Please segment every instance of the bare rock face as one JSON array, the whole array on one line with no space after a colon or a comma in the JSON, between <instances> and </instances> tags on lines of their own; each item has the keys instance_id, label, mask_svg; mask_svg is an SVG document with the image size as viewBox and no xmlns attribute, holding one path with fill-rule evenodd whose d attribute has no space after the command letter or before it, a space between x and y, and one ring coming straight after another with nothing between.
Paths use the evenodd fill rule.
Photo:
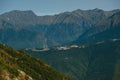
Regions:
<instances>
[{"instance_id":1,"label":"bare rock face","mask_svg":"<svg viewBox=\"0 0 120 80\"><path fill-rule=\"evenodd\" d=\"M0 78L4 79L5 80L11 80L10 75L6 70L2 70L1 72L0 70Z\"/></svg>"},{"instance_id":2,"label":"bare rock face","mask_svg":"<svg viewBox=\"0 0 120 80\"><path fill-rule=\"evenodd\" d=\"M18 80L33 80L32 77L31 77L24 72L25 71L18 70L19 72Z\"/></svg>"},{"instance_id":3,"label":"bare rock face","mask_svg":"<svg viewBox=\"0 0 120 80\"><path fill-rule=\"evenodd\" d=\"M25 71L18 70L19 74L17 77L13 77L13 75L12 75L5 70L1 70L0 73L0 79L7 80L33 80L32 77L31 77L24 72Z\"/></svg>"}]
</instances>

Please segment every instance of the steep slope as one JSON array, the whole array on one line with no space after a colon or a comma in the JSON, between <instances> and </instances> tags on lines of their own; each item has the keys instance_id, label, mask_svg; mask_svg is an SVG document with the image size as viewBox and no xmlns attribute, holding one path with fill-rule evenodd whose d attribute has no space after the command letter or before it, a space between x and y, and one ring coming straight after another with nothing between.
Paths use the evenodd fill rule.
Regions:
<instances>
[{"instance_id":1,"label":"steep slope","mask_svg":"<svg viewBox=\"0 0 120 80\"><path fill-rule=\"evenodd\" d=\"M85 32L94 27L95 24L101 20L105 19L109 17L115 13L119 11L119 10L108 11L104 11L99 9L87 10L78 10L80 9L70 12L66 12L51 16L39 16L35 15L32 11L19 11L17 10L13 11L0 15L0 42L4 43L16 49L27 48L38 48L54 46L63 44L68 43L75 40L80 36L82 36Z\"/></svg>"},{"instance_id":2,"label":"steep slope","mask_svg":"<svg viewBox=\"0 0 120 80\"><path fill-rule=\"evenodd\" d=\"M22 51L16 51L9 47L5 45L0 44L0 80L69 80L68 78L59 73L54 70L48 65L44 63L44 62L37 59L29 55Z\"/></svg>"},{"instance_id":3,"label":"steep slope","mask_svg":"<svg viewBox=\"0 0 120 80\"><path fill-rule=\"evenodd\" d=\"M120 72L120 40L116 39L111 39L113 40L104 41L95 43L95 44L83 46L71 45L73 46L66 46L53 48L48 50L49 49L45 49L48 51L42 50L25 50L33 56L40 58L44 60L53 67L57 70L60 71L65 74L71 76L72 79L75 80L120 80L120 76L119 78Z\"/></svg>"},{"instance_id":4,"label":"steep slope","mask_svg":"<svg viewBox=\"0 0 120 80\"><path fill-rule=\"evenodd\" d=\"M81 44L85 44L92 43L105 40L117 38L120 38L120 12L118 12L109 17L105 19L101 20L97 23L96 24L94 27L88 30L82 35L74 42L73 43Z\"/></svg>"}]
</instances>

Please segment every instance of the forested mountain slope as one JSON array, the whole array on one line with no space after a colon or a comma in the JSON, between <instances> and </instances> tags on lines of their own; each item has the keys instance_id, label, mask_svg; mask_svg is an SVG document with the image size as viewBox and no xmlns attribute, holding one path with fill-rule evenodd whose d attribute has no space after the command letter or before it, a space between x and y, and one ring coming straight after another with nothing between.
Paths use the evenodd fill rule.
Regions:
<instances>
[{"instance_id":1,"label":"forested mountain slope","mask_svg":"<svg viewBox=\"0 0 120 80\"><path fill-rule=\"evenodd\" d=\"M0 80L69 80L68 78L61 74L62 73L57 72L53 69L47 64L42 61L35 58L29 55L22 51L16 51L9 47L5 45L0 44Z\"/></svg>"},{"instance_id":2,"label":"forested mountain slope","mask_svg":"<svg viewBox=\"0 0 120 80\"><path fill-rule=\"evenodd\" d=\"M99 33L100 31L98 30L104 31L109 29L109 25L111 22L109 21L112 21L117 20L114 22L120 21L120 17L119 16L115 17L118 19L110 18L120 11L118 8L118 10L106 11L100 9L86 10L81 10L79 9L71 12L66 12L58 14L51 16L39 16L35 15L32 11L28 10L29 11L20 11L16 10L5 13L0 15L0 42L8 45L16 49L31 48L39 48L52 47L57 45L61 45L74 41L80 37L80 41L82 37L85 41L87 35L92 34ZM112 25L115 26L116 23ZM100 27L95 27L98 26ZM86 36L84 36L85 34Z\"/></svg>"},{"instance_id":3,"label":"forested mountain slope","mask_svg":"<svg viewBox=\"0 0 120 80\"><path fill-rule=\"evenodd\" d=\"M63 46L59 47L55 47L46 51L45 50L41 50L37 49L31 50L32 49L26 50L26 51L31 54L31 55L44 60L53 67L57 70L67 75L72 76L70 77L74 80L120 80L120 46L120 40L116 39L112 39L110 40L98 42L90 45L85 45L81 46L79 45Z\"/></svg>"}]
</instances>

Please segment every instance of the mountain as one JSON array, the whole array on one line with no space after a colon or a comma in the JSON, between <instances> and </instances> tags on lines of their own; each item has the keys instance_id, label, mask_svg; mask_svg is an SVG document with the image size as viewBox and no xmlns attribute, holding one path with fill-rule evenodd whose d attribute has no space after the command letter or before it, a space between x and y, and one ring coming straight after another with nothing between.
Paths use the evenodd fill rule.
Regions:
<instances>
[{"instance_id":1,"label":"mountain","mask_svg":"<svg viewBox=\"0 0 120 80\"><path fill-rule=\"evenodd\" d=\"M19 50L19 51L14 50L11 48L3 44L0 44L0 80L69 80L68 78L61 74L62 73L57 72L53 69L47 64L42 61L31 56L24 52Z\"/></svg>"},{"instance_id":2,"label":"mountain","mask_svg":"<svg viewBox=\"0 0 120 80\"><path fill-rule=\"evenodd\" d=\"M83 35L79 36L79 38L77 40L73 41L72 45L73 44L76 44L74 43L80 44L94 43L95 42L107 40L116 38L120 39L120 30L119 32L120 28L120 12L118 12L109 17L105 19L101 20L92 28L91 28L84 33Z\"/></svg>"},{"instance_id":3,"label":"mountain","mask_svg":"<svg viewBox=\"0 0 120 80\"><path fill-rule=\"evenodd\" d=\"M16 10L5 13L0 15L0 42L3 43L4 43L16 49L31 48L43 48L50 47L58 45L62 45L68 43L69 43L72 41L74 41L85 34L88 30L94 30L95 25L96 26L100 26L102 22L102 21L109 20L108 18L111 17L120 11L120 10L105 11L95 8L97 9L89 10L80 10L80 9L70 12L66 12L58 14L51 16L39 16L35 15L32 11L28 10L29 11L20 11ZM118 21L120 21L119 18L118 16ZM107 21L106 24L108 25Z\"/></svg>"},{"instance_id":4,"label":"mountain","mask_svg":"<svg viewBox=\"0 0 120 80\"><path fill-rule=\"evenodd\" d=\"M0 44L0 66L0 79L8 79L15 80L13 79L26 80L68 80L68 78L52 69L49 65L51 66L62 73L66 75L71 77L74 80L120 80L120 76L119 78L120 72L120 45L120 10L118 9L110 11L106 11L99 9L95 8L97 9L89 10L80 10L80 9L70 12L65 12L58 14L50 16L49 15L45 16L38 16L33 12L31 10L25 11L14 10L0 15L0 43L6 44L12 47L10 49L8 46ZM27 54L25 52L18 50L16 51L12 49L26 49L25 51L29 53L29 54ZM43 62L43 61L37 59L32 56L36 57L42 59L48 63L48 65ZM31 56L29 55L30 54L33 55Z\"/></svg>"},{"instance_id":5,"label":"mountain","mask_svg":"<svg viewBox=\"0 0 120 80\"><path fill-rule=\"evenodd\" d=\"M40 58L46 61L46 62L57 70L69 76L74 80L120 80L120 76L119 78L120 72L120 40L118 39L110 39L110 40L98 42L95 43L90 45L75 45L61 46L55 47L48 49L31 49L25 50L30 54L38 58Z\"/></svg>"}]
</instances>

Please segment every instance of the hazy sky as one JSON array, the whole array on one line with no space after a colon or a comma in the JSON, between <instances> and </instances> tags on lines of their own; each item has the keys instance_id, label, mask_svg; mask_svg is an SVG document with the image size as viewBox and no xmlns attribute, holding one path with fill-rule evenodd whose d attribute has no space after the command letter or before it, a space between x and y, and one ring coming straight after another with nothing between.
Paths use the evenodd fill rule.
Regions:
<instances>
[{"instance_id":1,"label":"hazy sky","mask_svg":"<svg viewBox=\"0 0 120 80\"><path fill-rule=\"evenodd\" d=\"M66 11L70 11L78 9L86 10L90 9L99 8L105 10L107 10L120 9L120 0L0 0L0 14L6 12L13 10L31 10L35 12L36 14L41 15L47 15L54 14Z\"/></svg>"}]
</instances>

